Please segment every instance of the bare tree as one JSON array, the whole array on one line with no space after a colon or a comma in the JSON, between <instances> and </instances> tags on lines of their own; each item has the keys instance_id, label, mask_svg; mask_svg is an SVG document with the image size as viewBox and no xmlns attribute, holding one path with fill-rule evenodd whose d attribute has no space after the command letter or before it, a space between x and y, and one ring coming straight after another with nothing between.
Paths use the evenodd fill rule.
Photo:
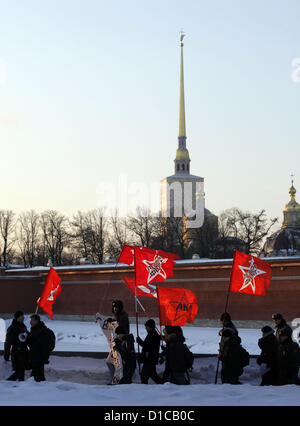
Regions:
<instances>
[{"instance_id":1,"label":"bare tree","mask_svg":"<svg viewBox=\"0 0 300 426\"><path fill-rule=\"evenodd\" d=\"M41 214L41 226L43 235L44 243L47 249L48 255L52 260L54 265L63 265L63 252L64 248L68 245L69 241L68 225L69 223L68 219L63 215L56 211L52 210L47 210Z\"/></svg>"},{"instance_id":2,"label":"bare tree","mask_svg":"<svg viewBox=\"0 0 300 426\"><path fill-rule=\"evenodd\" d=\"M36 264L37 254L38 247L40 243L40 219L38 214L33 210L21 213L18 219L18 224L16 232L17 234L17 240L20 251L21 256L25 267L32 267Z\"/></svg>"},{"instance_id":3,"label":"bare tree","mask_svg":"<svg viewBox=\"0 0 300 426\"><path fill-rule=\"evenodd\" d=\"M245 212L237 208L233 208L225 211L219 216L219 237L232 237L241 240L245 243L246 253L253 254L259 254L263 240L269 233L272 227L278 222L278 218L268 219L264 209L255 214L247 211Z\"/></svg>"},{"instance_id":4,"label":"bare tree","mask_svg":"<svg viewBox=\"0 0 300 426\"><path fill-rule=\"evenodd\" d=\"M12 258L13 254L13 248L15 240L14 237L15 217L15 213L11 210L0 210L0 232L2 241L1 242L1 265L6 266Z\"/></svg>"},{"instance_id":5,"label":"bare tree","mask_svg":"<svg viewBox=\"0 0 300 426\"><path fill-rule=\"evenodd\" d=\"M151 214L150 210L143 208L138 207L136 211L136 216L132 216L128 217L128 228L136 244L139 245L151 248L153 240L156 236L157 226L157 222L155 217Z\"/></svg>"}]
</instances>

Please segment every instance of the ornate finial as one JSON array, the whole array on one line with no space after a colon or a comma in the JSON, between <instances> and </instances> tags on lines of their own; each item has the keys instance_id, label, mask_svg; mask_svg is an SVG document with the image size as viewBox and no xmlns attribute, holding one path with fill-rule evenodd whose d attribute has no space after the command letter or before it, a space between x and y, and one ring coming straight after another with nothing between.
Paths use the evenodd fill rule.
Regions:
<instances>
[{"instance_id":1,"label":"ornate finial","mask_svg":"<svg viewBox=\"0 0 300 426\"><path fill-rule=\"evenodd\" d=\"M182 29L180 31L180 38L181 46L183 46L183 39L185 36L186 35Z\"/></svg>"},{"instance_id":2,"label":"ornate finial","mask_svg":"<svg viewBox=\"0 0 300 426\"><path fill-rule=\"evenodd\" d=\"M290 176L291 178L292 185L293 187L294 179L295 176L292 172Z\"/></svg>"}]
</instances>

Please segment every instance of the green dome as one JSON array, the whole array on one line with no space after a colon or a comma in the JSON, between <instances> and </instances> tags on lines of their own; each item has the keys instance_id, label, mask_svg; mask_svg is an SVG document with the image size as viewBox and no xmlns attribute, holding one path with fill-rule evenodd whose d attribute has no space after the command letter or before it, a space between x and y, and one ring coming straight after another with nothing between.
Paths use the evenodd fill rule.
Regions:
<instances>
[{"instance_id":1,"label":"green dome","mask_svg":"<svg viewBox=\"0 0 300 426\"><path fill-rule=\"evenodd\" d=\"M176 152L176 156L175 160L180 161L190 161L189 153L187 149L180 149L178 148Z\"/></svg>"}]
</instances>

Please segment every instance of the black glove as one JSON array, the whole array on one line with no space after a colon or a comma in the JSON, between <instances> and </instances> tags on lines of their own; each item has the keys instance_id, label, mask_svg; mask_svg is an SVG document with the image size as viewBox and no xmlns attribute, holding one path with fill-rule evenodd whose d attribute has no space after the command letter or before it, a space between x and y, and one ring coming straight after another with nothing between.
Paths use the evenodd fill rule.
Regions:
<instances>
[{"instance_id":1,"label":"black glove","mask_svg":"<svg viewBox=\"0 0 300 426\"><path fill-rule=\"evenodd\" d=\"M138 336L137 335L136 342L141 345L143 342L143 340Z\"/></svg>"},{"instance_id":2,"label":"black glove","mask_svg":"<svg viewBox=\"0 0 300 426\"><path fill-rule=\"evenodd\" d=\"M115 345L118 346L121 344L121 340L119 338L115 338L114 341Z\"/></svg>"}]
</instances>

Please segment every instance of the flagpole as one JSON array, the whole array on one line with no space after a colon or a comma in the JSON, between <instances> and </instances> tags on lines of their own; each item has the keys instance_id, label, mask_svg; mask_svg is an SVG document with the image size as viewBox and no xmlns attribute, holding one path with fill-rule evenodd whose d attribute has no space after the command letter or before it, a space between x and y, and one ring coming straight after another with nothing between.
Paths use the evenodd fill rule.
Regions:
<instances>
[{"instance_id":1,"label":"flagpole","mask_svg":"<svg viewBox=\"0 0 300 426\"><path fill-rule=\"evenodd\" d=\"M137 337L139 337L138 317L138 312L137 295L137 291L136 274L136 250L134 247L134 265L135 283L135 305L136 323L136 329ZM139 342L138 345L138 356L140 355L140 351ZM139 369L139 374L141 375L140 363L138 363Z\"/></svg>"},{"instance_id":2,"label":"flagpole","mask_svg":"<svg viewBox=\"0 0 300 426\"><path fill-rule=\"evenodd\" d=\"M230 293L231 283L232 274L234 261L235 255L235 250L234 253L233 262L232 266L229 283L227 294L226 302L225 306L225 310L224 313L227 313L228 306ZM215 384L217 384L218 378L218 373L220 360L218 356L217 368L216 371L215 380ZM223 334L224 329L224 325L223 323L222 332ZM220 342L219 344L219 354L220 352ZM221 338L222 340L222 335Z\"/></svg>"}]
</instances>

